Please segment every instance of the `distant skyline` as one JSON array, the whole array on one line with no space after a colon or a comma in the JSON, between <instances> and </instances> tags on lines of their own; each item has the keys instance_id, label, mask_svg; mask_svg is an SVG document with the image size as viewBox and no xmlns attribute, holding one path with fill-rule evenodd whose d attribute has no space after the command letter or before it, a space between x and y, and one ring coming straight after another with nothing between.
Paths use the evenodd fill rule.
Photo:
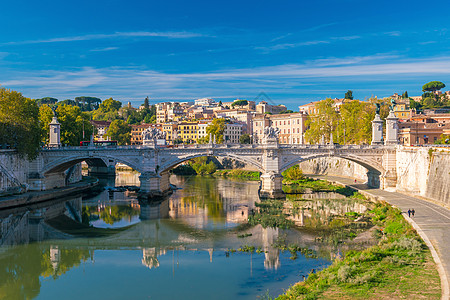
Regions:
<instances>
[{"instance_id":1,"label":"distant skyline","mask_svg":"<svg viewBox=\"0 0 450 300\"><path fill-rule=\"evenodd\" d=\"M355 98L362 99L373 96L384 97L407 90L410 96L422 95L421 86L428 81L439 80L450 86L450 26L448 21L449 1L394 1L329 0L317 1L126 1L121 0L64 2L60 1L16 1L3 2L0 17L0 86L19 91L29 98L55 97L60 100L73 99L78 96L94 96L103 99L112 97L125 103L130 100L133 105L140 105L148 95L152 103L163 101L188 101L206 97L228 101L238 98L252 100L261 92L266 92L276 104L284 104L290 109L297 110L299 105L327 98L342 98L347 90L352 90Z\"/></svg>"}]
</instances>

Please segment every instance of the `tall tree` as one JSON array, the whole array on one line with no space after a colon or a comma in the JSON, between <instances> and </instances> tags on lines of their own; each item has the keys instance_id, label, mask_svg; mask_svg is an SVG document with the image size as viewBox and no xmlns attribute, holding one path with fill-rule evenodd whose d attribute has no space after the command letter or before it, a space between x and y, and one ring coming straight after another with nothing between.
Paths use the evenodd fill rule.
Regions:
<instances>
[{"instance_id":1,"label":"tall tree","mask_svg":"<svg viewBox=\"0 0 450 300\"><path fill-rule=\"evenodd\" d=\"M8 145L12 148L16 149L20 155L26 155L30 159L36 158L40 145L39 113L39 109L37 104L34 100L24 97L21 93L3 88L0 88L0 144L4 147Z\"/></svg>"},{"instance_id":2,"label":"tall tree","mask_svg":"<svg viewBox=\"0 0 450 300\"><path fill-rule=\"evenodd\" d=\"M239 143L242 144L249 144L251 143L251 139L249 135L248 134L244 134L240 136L239 139Z\"/></svg>"},{"instance_id":3,"label":"tall tree","mask_svg":"<svg viewBox=\"0 0 450 300\"><path fill-rule=\"evenodd\" d=\"M149 100L148 96L147 96L144 101L144 107L145 109L149 109Z\"/></svg>"},{"instance_id":4,"label":"tall tree","mask_svg":"<svg viewBox=\"0 0 450 300\"><path fill-rule=\"evenodd\" d=\"M221 118L219 119L218 120L217 118L213 120L211 124L207 126L206 130L207 134L206 140L209 141L209 134L211 133L213 137L213 139L215 135L216 143L220 144L223 143L224 139L223 134L224 134L225 126L225 120Z\"/></svg>"},{"instance_id":5,"label":"tall tree","mask_svg":"<svg viewBox=\"0 0 450 300\"><path fill-rule=\"evenodd\" d=\"M345 94L344 98L347 99L353 100L353 94L351 93L354 93L350 90L348 90Z\"/></svg>"},{"instance_id":6,"label":"tall tree","mask_svg":"<svg viewBox=\"0 0 450 300\"><path fill-rule=\"evenodd\" d=\"M402 98L405 99L409 98L408 93L406 90L402 95Z\"/></svg>"},{"instance_id":7,"label":"tall tree","mask_svg":"<svg viewBox=\"0 0 450 300\"><path fill-rule=\"evenodd\" d=\"M317 113L313 115L309 115L306 124L308 129L305 133L305 138L307 142L312 144L320 142L323 136L325 141L328 142L330 141L331 132L335 132L338 124L339 117L334 106L334 101L331 99L325 99L316 104L316 109Z\"/></svg>"},{"instance_id":8,"label":"tall tree","mask_svg":"<svg viewBox=\"0 0 450 300\"><path fill-rule=\"evenodd\" d=\"M119 144L119 145L123 145L130 144L131 142L131 128L125 121L121 120L114 120L110 125L108 130L106 136L110 137L113 140L117 140Z\"/></svg>"},{"instance_id":9,"label":"tall tree","mask_svg":"<svg viewBox=\"0 0 450 300\"><path fill-rule=\"evenodd\" d=\"M445 84L439 81L432 81L423 85L422 90L424 92L433 92L433 93L445 87Z\"/></svg>"},{"instance_id":10,"label":"tall tree","mask_svg":"<svg viewBox=\"0 0 450 300\"><path fill-rule=\"evenodd\" d=\"M122 103L111 98L105 100L100 104L98 109L93 112L93 119L96 120L112 121L113 120L118 119L118 112L122 105Z\"/></svg>"},{"instance_id":11,"label":"tall tree","mask_svg":"<svg viewBox=\"0 0 450 300\"><path fill-rule=\"evenodd\" d=\"M58 101L58 99L50 97L43 97L45 98L37 99L35 100L39 107L40 106L44 104L53 105L57 103Z\"/></svg>"}]
</instances>

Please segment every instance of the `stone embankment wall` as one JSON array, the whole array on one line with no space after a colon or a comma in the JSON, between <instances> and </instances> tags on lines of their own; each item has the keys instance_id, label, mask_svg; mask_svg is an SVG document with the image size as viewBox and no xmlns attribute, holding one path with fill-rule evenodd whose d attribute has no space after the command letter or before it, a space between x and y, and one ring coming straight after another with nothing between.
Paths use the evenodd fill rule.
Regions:
<instances>
[{"instance_id":1,"label":"stone embankment wall","mask_svg":"<svg viewBox=\"0 0 450 300\"><path fill-rule=\"evenodd\" d=\"M24 158L20 158L14 150L0 150L0 194L11 191L12 192L19 192L21 185L24 185L27 181L27 173L29 168L29 164L28 160Z\"/></svg>"},{"instance_id":2,"label":"stone embankment wall","mask_svg":"<svg viewBox=\"0 0 450 300\"><path fill-rule=\"evenodd\" d=\"M403 147L399 146L397 153L397 191L417 195L450 205L450 149L435 147L431 148L427 147Z\"/></svg>"},{"instance_id":3,"label":"stone embankment wall","mask_svg":"<svg viewBox=\"0 0 450 300\"><path fill-rule=\"evenodd\" d=\"M302 170L304 174L327 175L339 176L351 178L355 178L363 181L367 181L367 169L358 164L348 160L340 158L334 157L324 157L305 161L300 163L299 166Z\"/></svg>"}]
</instances>

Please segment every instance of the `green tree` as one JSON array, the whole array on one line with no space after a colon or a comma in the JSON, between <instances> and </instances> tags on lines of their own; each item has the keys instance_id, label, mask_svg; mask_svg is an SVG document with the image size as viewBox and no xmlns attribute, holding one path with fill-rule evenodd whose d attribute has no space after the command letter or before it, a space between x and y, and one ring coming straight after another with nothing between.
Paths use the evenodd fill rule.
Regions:
<instances>
[{"instance_id":1,"label":"green tree","mask_svg":"<svg viewBox=\"0 0 450 300\"><path fill-rule=\"evenodd\" d=\"M77 104L82 110L83 111L90 111L98 109L101 102L101 99L94 97L80 96L82 97L77 97L75 98L75 102L77 102Z\"/></svg>"},{"instance_id":2,"label":"green tree","mask_svg":"<svg viewBox=\"0 0 450 300\"><path fill-rule=\"evenodd\" d=\"M53 105L57 103L58 101L58 99L50 97L43 97L45 98L37 99L35 100L39 107L40 106L44 104Z\"/></svg>"},{"instance_id":3,"label":"green tree","mask_svg":"<svg viewBox=\"0 0 450 300\"><path fill-rule=\"evenodd\" d=\"M338 123L339 117L334 107L334 101L331 99L327 99L319 102L316 106L318 113L313 115L309 115L306 124L308 128L305 134L305 138L307 142L312 144L320 142L323 136L325 141L328 142L330 138L331 133L336 130Z\"/></svg>"},{"instance_id":4,"label":"green tree","mask_svg":"<svg viewBox=\"0 0 450 300\"><path fill-rule=\"evenodd\" d=\"M56 104L57 106L64 105L68 105L77 106L77 102L73 100L69 99L64 99L66 100L60 101Z\"/></svg>"},{"instance_id":5,"label":"green tree","mask_svg":"<svg viewBox=\"0 0 450 300\"><path fill-rule=\"evenodd\" d=\"M206 129L208 142L209 140L209 134L211 133L214 138L215 135L216 143L220 144L223 143L224 138L223 136L225 128L225 120L221 118L220 119L216 118L217 119L214 119L210 125L208 125Z\"/></svg>"},{"instance_id":6,"label":"green tree","mask_svg":"<svg viewBox=\"0 0 450 300\"><path fill-rule=\"evenodd\" d=\"M282 175L285 179L292 180L300 180L304 178L303 175L302 171L299 167L299 165L295 165L281 173L283 174Z\"/></svg>"},{"instance_id":7,"label":"green tree","mask_svg":"<svg viewBox=\"0 0 450 300\"><path fill-rule=\"evenodd\" d=\"M415 100L410 99L409 106L412 109L420 110L422 107L421 103L420 102L416 102Z\"/></svg>"},{"instance_id":8,"label":"green tree","mask_svg":"<svg viewBox=\"0 0 450 300\"><path fill-rule=\"evenodd\" d=\"M282 114L294 113L294 111L292 110L286 110L279 113Z\"/></svg>"},{"instance_id":9,"label":"green tree","mask_svg":"<svg viewBox=\"0 0 450 300\"><path fill-rule=\"evenodd\" d=\"M99 109L104 112L117 111L121 108L122 104L121 102L113 99L114 98L110 98L105 100L99 105Z\"/></svg>"},{"instance_id":10,"label":"green tree","mask_svg":"<svg viewBox=\"0 0 450 300\"><path fill-rule=\"evenodd\" d=\"M118 112L121 107L122 103L111 98L105 100L100 104L98 109L93 112L93 119L96 120L112 121L118 119L119 117Z\"/></svg>"},{"instance_id":11,"label":"green tree","mask_svg":"<svg viewBox=\"0 0 450 300\"><path fill-rule=\"evenodd\" d=\"M235 106L244 106L248 105L248 101L246 100L238 100L234 101L231 105L234 109Z\"/></svg>"},{"instance_id":12,"label":"green tree","mask_svg":"<svg viewBox=\"0 0 450 300\"><path fill-rule=\"evenodd\" d=\"M433 93L445 87L445 84L439 81L432 81L423 85L422 90L424 92L433 92Z\"/></svg>"},{"instance_id":13,"label":"green tree","mask_svg":"<svg viewBox=\"0 0 450 300\"><path fill-rule=\"evenodd\" d=\"M334 140L341 144L347 143L348 144L370 143L372 136L372 125L371 123L375 116L375 107L370 103L366 103L355 100L355 101L348 102L343 104L340 109L339 121L339 125L334 133Z\"/></svg>"},{"instance_id":14,"label":"green tree","mask_svg":"<svg viewBox=\"0 0 450 300\"><path fill-rule=\"evenodd\" d=\"M408 93L406 90L402 95L402 98L405 99L409 98Z\"/></svg>"},{"instance_id":15,"label":"green tree","mask_svg":"<svg viewBox=\"0 0 450 300\"><path fill-rule=\"evenodd\" d=\"M131 128L125 121L121 120L115 120L113 121L112 121L107 132L106 136L110 137L113 140L117 140L119 144L119 145L123 145L130 144L131 140Z\"/></svg>"},{"instance_id":16,"label":"green tree","mask_svg":"<svg viewBox=\"0 0 450 300\"><path fill-rule=\"evenodd\" d=\"M240 136L239 139L239 143L242 144L251 144L251 139L249 135L248 134L244 134Z\"/></svg>"},{"instance_id":17,"label":"green tree","mask_svg":"<svg viewBox=\"0 0 450 300\"><path fill-rule=\"evenodd\" d=\"M81 111L81 108L77 106L65 105L59 105L56 110L58 120L61 125L61 142L63 145L78 146L80 145L80 141L89 140L91 135L93 134L93 127L89 120L89 115ZM49 124L52 120L53 114L50 107L47 105L42 105L39 110L39 117L41 133L41 139L43 143L48 143L49 129Z\"/></svg>"},{"instance_id":18,"label":"green tree","mask_svg":"<svg viewBox=\"0 0 450 300\"><path fill-rule=\"evenodd\" d=\"M34 100L24 97L21 93L3 88L0 88L0 146L4 147L8 146L17 150L20 156L26 155L28 159L32 159L37 156L40 145L39 110L37 103Z\"/></svg>"},{"instance_id":19,"label":"green tree","mask_svg":"<svg viewBox=\"0 0 450 300\"><path fill-rule=\"evenodd\" d=\"M345 94L344 98L347 99L353 100L353 94L351 93L354 93L350 90L348 90Z\"/></svg>"},{"instance_id":20,"label":"green tree","mask_svg":"<svg viewBox=\"0 0 450 300\"><path fill-rule=\"evenodd\" d=\"M148 96L147 96L144 101L144 107L145 109L149 109L149 100Z\"/></svg>"}]
</instances>

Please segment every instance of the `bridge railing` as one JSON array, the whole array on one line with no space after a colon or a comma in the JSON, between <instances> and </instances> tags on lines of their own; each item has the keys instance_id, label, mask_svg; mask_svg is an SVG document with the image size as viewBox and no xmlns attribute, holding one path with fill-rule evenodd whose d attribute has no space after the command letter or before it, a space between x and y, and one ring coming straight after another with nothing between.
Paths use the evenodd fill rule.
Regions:
<instances>
[{"instance_id":1,"label":"bridge railing","mask_svg":"<svg viewBox=\"0 0 450 300\"><path fill-rule=\"evenodd\" d=\"M167 150L174 149L227 149L227 148L234 149L252 149L264 147L264 144L234 144L229 143L225 144L198 144L184 145L156 146L137 145L115 146L81 146L51 147L43 147L42 151L56 151L79 150L113 150L150 149L156 149L160 150L169 149ZM363 149L383 149L387 146L381 145L332 145L310 144L279 144L279 149L346 149L350 150ZM450 145L425 145L431 147L450 147Z\"/></svg>"}]
</instances>

